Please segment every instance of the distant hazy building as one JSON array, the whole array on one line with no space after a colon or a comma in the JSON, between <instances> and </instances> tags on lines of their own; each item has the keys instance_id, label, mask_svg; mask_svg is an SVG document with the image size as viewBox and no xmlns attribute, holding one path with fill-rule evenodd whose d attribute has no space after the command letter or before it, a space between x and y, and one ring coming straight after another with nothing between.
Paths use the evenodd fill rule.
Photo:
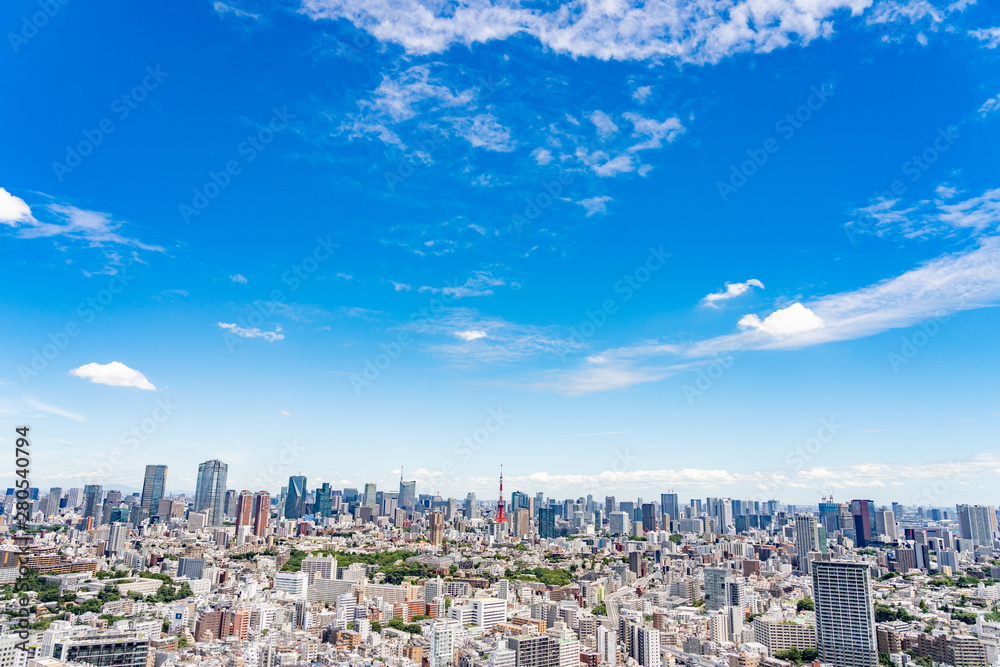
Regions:
<instances>
[{"instance_id":1,"label":"distant hazy building","mask_svg":"<svg viewBox=\"0 0 1000 667\"><path fill-rule=\"evenodd\" d=\"M193 511L206 513L208 525L222 525L225 517L224 510L228 465L218 460L209 460L199 465Z\"/></svg>"},{"instance_id":2,"label":"distant hazy building","mask_svg":"<svg viewBox=\"0 0 1000 667\"><path fill-rule=\"evenodd\" d=\"M441 545L443 541L444 523L444 516L442 512L438 511L433 511L428 516L428 521L430 537L430 541L432 545L437 546Z\"/></svg>"},{"instance_id":3,"label":"distant hazy building","mask_svg":"<svg viewBox=\"0 0 1000 667\"><path fill-rule=\"evenodd\" d=\"M398 507L412 512L415 508L416 496L416 481L406 481L400 480L399 491L397 502Z\"/></svg>"},{"instance_id":4,"label":"distant hazy building","mask_svg":"<svg viewBox=\"0 0 1000 667\"><path fill-rule=\"evenodd\" d=\"M362 505L366 507L376 507L377 503L377 487L375 483L366 483L364 489L362 500Z\"/></svg>"},{"instance_id":5,"label":"distant hazy building","mask_svg":"<svg viewBox=\"0 0 1000 667\"><path fill-rule=\"evenodd\" d=\"M103 490L101 485L85 485L83 492L83 519L92 518L95 525L99 523L101 510L101 499Z\"/></svg>"},{"instance_id":6,"label":"distant hazy building","mask_svg":"<svg viewBox=\"0 0 1000 667\"><path fill-rule=\"evenodd\" d=\"M475 493L470 492L467 496L463 513L463 517L468 520L479 518L479 513L477 499Z\"/></svg>"}]
</instances>

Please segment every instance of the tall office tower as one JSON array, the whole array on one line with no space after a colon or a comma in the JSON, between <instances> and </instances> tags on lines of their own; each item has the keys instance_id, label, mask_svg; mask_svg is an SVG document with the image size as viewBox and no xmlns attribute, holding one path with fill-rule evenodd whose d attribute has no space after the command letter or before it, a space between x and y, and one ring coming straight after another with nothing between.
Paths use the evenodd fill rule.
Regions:
<instances>
[{"instance_id":1,"label":"tall office tower","mask_svg":"<svg viewBox=\"0 0 1000 667\"><path fill-rule=\"evenodd\" d=\"M800 515L795 517L795 522L796 540L800 570L808 572L806 556L811 551L820 551L819 527L817 523L816 517L807 515Z\"/></svg>"},{"instance_id":2,"label":"tall office tower","mask_svg":"<svg viewBox=\"0 0 1000 667\"><path fill-rule=\"evenodd\" d=\"M670 530L671 527L669 522L675 522L680 519L679 510L678 497L676 493L666 493L661 495L661 508L663 515L663 530Z\"/></svg>"},{"instance_id":3,"label":"tall office tower","mask_svg":"<svg viewBox=\"0 0 1000 667\"><path fill-rule=\"evenodd\" d=\"M110 516L113 509L118 507L121 502L122 494L120 490L109 490L106 494L103 505L100 521L101 525L110 523Z\"/></svg>"},{"instance_id":4,"label":"tall office tower","mask_svg":"<svg viewBox=\"0 0 1000 667\"><path fill-rule=\"evenodd\" d=\"M656 507L655 503L643 503L641 511L641 518L643 531L653 531L657 529Z\"/></svg>"},{"instance_id":5,"label":"tall office tower","mask_svg":"<svg viewBox=\"0 0 1000 667\"><path fill-rule=\"evenodd\" d=\"M706 611L716 611L722 609L726 604L726 579L730 574L730 570L723 568L704 568L704 598Z\"/></svg>"},{"instance_id":6,"label":"tall office tower","mask_svg":"<svg viewBox=\"0 0 1000 667\"><path fill-rule=\"evenodd\" d=\"M333 503L332 490L329 483L323 483L320 488L315 491L315 505L314 514L323 517L331 517L333 512Z\"/></svg>"},{"instance_id":7,"label":"tall office tower","mask_svg":"<svg viewBox=\"0 0 1000 667\"><path fill-rule=\"evenodd\" d=\"M207 515L207 525L222 525L225 517L224 508L224 502L227 481L228 465L218 460L209 460L203 463L199 464L194 505L194 511L200 513L204 511Z\"/></svg>"},{"instance_id":8,"label":"tall office tower","mask_svg":"<svg viewBox=\"0 0 1000 667\"><path fill-rule=\"evenodd\" d=\"M690 505L694 513L694 519L700 516L702 512L702 501L699 499L691 499Z\"/></svg>"},{"instance_id":9,"label":"tall office tower","mask_svg":"<svg viewBox=\"0 0 1000 667\"><path fill-rule=\"evenodd\" d=\"M289 479L285 501L284 518L289 519L298 519L304 516L304 510L306 490L306 477L299 475L297 476L291 476Z\"/></svg>"},{"instance_id":10,"label":"tall office tower","mask_svg":"<svg viewBox=\"0 0 1000 667\"><path fill-rule=\"evenodd\" d=\"M997 530L997 521L996 512L994 506L974 505L959 505L956 507L958 522L960 527L962 538L971 540L975 546L992 544L994 534Z\"/></svg>"},{"instance_id":11,"label":"tall office tower","mask_svg":"<svg viewBox=\"0 0 1000 667\"><path fill-rule=\"evenodd\" d=\"M399 487L398 502L398 507L411 512L415 509L416 495L416 481L404 481L401 479Z\"/></svg>"},{"instance_id":12,"label":"tall office tower","mask_svg":"<svg viewBox=\"0 0 1000 667\"><path fill-rule=\"evenodd\" d=\"M898 519L902 519L904 514L903 510L903 506L897 502L892 502L892 508L894 515Z\"/></svg>"},{"instance_id":13,"label":"tall office tower","mask_svg":"<svg viewBox=\"0 0 1000 667\"><path fill-rule=\"evenodd\" d=\"M80 505L82 496L82 490L77 487L73 488L70 488L67 494L67 500L66 507L70 509L76 508Z\"/></svg>"},{"instance_id":14,"label":"tall office tower","mask_svg":"<svg viewBox=\"0 0 1000 667\"><path fill-rule=\"evenodd\" d=\"M375 483L366 483L365 485L361 505L367 507L376 507L377 503L377 488Z\"/></svg>"},{"instance_id":15,"label":"tall office tower","mask_svg":"<svg viewBox=\"0 0 1000 667\"><path fill-rule=\"evenodd\" d=\"M556 537L555 516L556 510L552 508L543 508L538 511L539 523L538 527L539 531L539 536L542 538L551 539Z\"/></svg>"},{"instance_id":16,"label":"tall office tower","mask_svg":"<svg viewBox=\"0 0 1000 667\"><path fill-rule=\"evenodd\" d=\"M529 525L530 514L528 508L518 508L512 511L513 527L513 534L516 538L520 538L529 535L530 531L530 523Z\"/></svg>"},{"instance_id":17,"label":"tall office tower","mask_svg":"<svg viewBox=\"0 0 1000 667\"><path fill-rule=\"evenodd\" d=\"M164 496L167 471L167 465L147 465L145 468L144 480L140 502L141 507L145 516L151 518L157 514L159 502Z\"/></svg>"},{"instance_id":18,"label":"tall office tower","mask_svg":"<svg viewBox=\"0 0 1000 667\"><path fill-rule=\"evenodd\" d=\"M224 512L227 517L234 517L236 512L236 504L238 497L238 492L233 489L228 489L225 494L224 499Z\"/></svg>"},{"instance_id":19,"label":"tall office tower","mask_svg":"<svg viewBox=\"0 0 1000 667\"><path fill-rule=\"evenodd\" d=\"M271 504L270 494L266 491L260 491L254 495L253 506L253 534L258 537L263 537L265 529L268 526L270 517L270 502Z\"/></svg>"},{"instance_id":20,"label":"tall office tower","mask_svg":"<svg viewBox=\"0 0 1000 667\"><path fill-rule=\"evenodd\" d=\"M856 544L860 547L866 547L874 540L875 516L874 502L870 500L852 500L850 506L851 512L853 519L856 536Z\"/></svg>"},{"instance_id":21,"label":"tall office tower","mask_svg":"<svg viewBox=\"0 0 1000 667\"><path fill-rule=\"evenodd\" d=\"M840 505L831 501L829 502L823 502L819 503L820 524L825 529L827 533L831 535L836 531L841 529L839 518L840 516Z\"/></svg>"},{"instance_id":22,"label":"tall office tower","mask_svg":"<svg viewBox=\"0 0 1000 667\"><path fill-rule=\"evenodd\" d=\"M815 561L813 565L813 584L816 620L816 635L820 661L839 667L877 667L878 661L874 616L869 569L867 563L839 561Z\"/></svg>"},{"instance_id":23,"label":"tall office tower","mask_svg":"<svg viewBox=\"0 0 1000 667\"><path fill-rule=\"evenodd\" d=\"M537 515L538 511L543 507L545 501L543 492L537 492L534 497L533 508L533 514Z\"/></svg>"},{"instance_id":24,"label":"tall office tower","mask_svg":"<svg viewBox=\"0 0 1000 667\"><path fill-rule=\"evenodd\" d=\"M127 528L125 524L118 522L114 522L110 526L108 541L106 548L107 554L116 554L124 548L126 540Z\"/></svg>"},{"instance_id":25,"label":"tall office tower","mask_svg":"<svg viewBox=\"0 0 1000 667\"><path fill-rule=\"evenodd\" d=\"M83 492L84 497L83 504L83 519L92 518L95 525L99 521L101 509L101 499L103 490L101 485L85 485Z\"/></svg>"},{"instance_id":26,"label":"tall office tower","mask_svg":"<svg viewBox=\"0 0 1000 667\"><path fill-rule=\"evenodd\" d=\"M892 510L884 508L875 511L876 534L885 536L891 541L897 540L899 536L894 513Z\"/></svg>"},{"instance_id":27,"label":"tall office tower","mask_svg":"<svg viewBox=\"0 0 1000 667\"><path fill-rule=\"evenodd\" d=\"M625 513L628 517L628 522L630 523L636 519L636 503L632 501L622 501L618 503L619 511Z\"/></svg>"},{"instance_id":28,"label":"tall office tower","mask_svg":"<svg viewBox=\"0 0 1000 667\"><path fill-rule=\"evenodd\" d=\"M612 535L626 535L631 523L628 513L617 511L611 513L609 516L608 532Z\"/></svg>"},{"instance_id":29,"label":"tall office tower","mask_svg":"<svg viewBox=\"0 0 1000 667\"><path fill-rule=\"evenodd\" d=\"M239 495L236 504L236 523L237 529L242 526L251 526L253 522L253 513L254 497L253 493L248 490L244 490Z\"/></svg>"},{"instance_id":30,"label":"tall office tower","mask_svg":"<svg viewBox=\"0 0 1000 667\"><path fill-rule=\"evenodd\" d=\"M45 516L53 516L58 515L59 511L60 503L62 496L62 489L58 487L51 487L49 493L47 503L45 509Z\"/></svg>"},{"instance_id":31,"label":"tall office tower","mask_svg":"<svg viewBox=\"0 0 1000 667\"><path fill-rule=\"evenodd\" d=\"M608 516L613 512L619 511L617 505L615 496L607 496L605 499L605 515Z\"/></svg>"},{"instance_id":32,"label":"tall office tower","mask_svg":"<svg viewBox=\"0 0 1000 667\"><path fill-rule=\"evenodd\" d=\"M439 546L443 543L444 523L444 516L442 512L438 511L433 511L428 516L428 524L431 544L435 546Z\"/></svg>"},{"instance_id":33,"label":"tall office tower","mask_svg":"<svg viewBox=\"0 0 1000 667\"><path fill-rule=\"evenodd\" d=\"M463 517L468 520L479 518L479 513L477 501L475 493L470 492L466 497Z\"/></svg>"}]
</instances>

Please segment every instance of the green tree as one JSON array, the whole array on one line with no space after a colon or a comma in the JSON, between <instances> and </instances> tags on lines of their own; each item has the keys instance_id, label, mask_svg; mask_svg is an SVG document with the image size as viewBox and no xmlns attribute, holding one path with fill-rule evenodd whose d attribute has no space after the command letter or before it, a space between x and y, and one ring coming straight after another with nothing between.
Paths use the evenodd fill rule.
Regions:
<instances>
[{"instance_id":1,"label":"green tree","mask_svg":"<svg viewBox=\"0 0 1000 667\"><path fill-rule=\"evenodd\" d=\"M798 612L807 611L815 611L814 602L811 598L804 598L796 601L796 608Z\"/></svg>"}]
</instances>

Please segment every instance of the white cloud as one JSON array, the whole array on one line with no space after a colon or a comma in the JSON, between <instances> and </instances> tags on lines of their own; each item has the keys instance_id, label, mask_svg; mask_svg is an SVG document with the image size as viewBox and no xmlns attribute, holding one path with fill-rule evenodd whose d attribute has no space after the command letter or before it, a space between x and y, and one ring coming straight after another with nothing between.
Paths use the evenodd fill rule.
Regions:
<instances>
[{"instance_id":1,"label":"white cloud","mask_svg":"<svg viewBox=\"0 0 1000 667\"><path fill-rule=\"evenodd\" d=\"M767 53L794 44L804 44L833 34L833 16L847 10L856 17L871 5L872 0L825 0L806 2L799 0L666 0L654 3L624 0L610 4L573 0L544 7L517 1L495 3L488 0L471 0L458 6L410 0L302 0L302 12L314 19L347 19L382 41L398 43L412 54L442 53L454 44L469 45L504 39L523 32L555 51L577 57L624 60L672 59L707 64L741 52Z\"/></svg>"},{"instance_id":2,"label":"white cloud","mask_svg":"<svg viewBox=\"0 0 1000 667\"><path fill-rule=\"evenodd\" d=\"M849 235L870 234L881 236L899 234L907 238L913 238L952 233L955 229L968 231L975 235L1000 231L1000 188L988 190L979 195L956 201L957 189L950 186L939 186L936 190L937 200L916 202L902 208L898 199L879 199L868 206L854 210L855 219L844 226Z\"/></svg>"},{"instance_id":3,"label":"white cloud","mask_svg":"<svg viewBox=\"0 0 1000 667\"><path fill-rule=\"evenodd\" d=\"M411 285L394 281L389 281L392 285L395 291L399 292L402 291L408 291L412 290Z\"/></svg>"},{"instance_id":4,"label":"white cloud","mask_svg":"<svg viewBox=\"0 0 1000 667\"><path fill-rule=\"evenodd\" d=\"M749 291L751 287L764 288L763 283L756 279L750 279L745 282L739 283L726 283L725 289L720 292L708 294L702 299L701 303L706 306L715 307L717 302L728 300L742 295Z\"/></svg>"},{"instance_id":5,"label":"white cloud","mask_svg":"<svg viewBox=\"0 0 1000 667\"><path fill-rule=\"evenodd\" d=\"M5 189L0 186L0 224L4 224L12 226L17 226L21 223L29 223L36 222L29 207L24 200L11 194Z\"/></svg>"},{"instance_id":6,"label":"white cloud","mask_svg":"<svg viewBox=\"0 0 1000 667\"><path fill-rule=\"evenodd\" d=\"M84 416L59 407L44 403L33 398L25 396L24 401L25 404L32 409L49 414L64 417L75 421L84 422L85 420Z\"/></svg>"},{"instance_id":7,"label":"white cloud","mask_svg":"<svg viewBox=\"0 0 1000 667\"><path fill-rule=\"evenodd\" d=\"M488 334L482 330L468 330L466 331L459 331L454 333L455 336L469 342L482 338L486 338Z\"/></svg>"},{"instance_id":8,"label":"white cloud","mask_svg":"<svg viewBox=\"0 0 1000 667\"><path fill-rule=\"evenodd\" d=\"M589 118L596 128L598 135L603 138L608 137L617 132L618 128L609 115L599 110L592 112Z\"/></svg>"},{"instance_id":9,"label":"white cloud","mask_svg":"<svg viewBox=\"0 0 1000 667\"><path fill-rule=\"evenodd\" d=\"M500 124L492 114L478 114L471 117L448 117L441 119L452 123L457 133L474 147L497 152L511 152L514 148L514 143L511 138L509 129Z\"/></svg>"},{"instance_id":10,"label":"white cloud","mask_svg":"<svg viewBox=\"0 0 1000 667\"><path fill-rule=\"evenodd\" d=\"M291 416L291 413L288 411L283 409L281 410L280 411L280 415L283 416Z\"/></svg>"},{"instance_id":11,"label":"white cloud","mask_svg":"<svg viewBox=\"0 0 1000 667\"><path fill-rule=\"evenodd\" d=\"M89 380L94 383L116 386L132 387L145 390L155 390L156 388L142 373L137 370L131 368L120 362L114 361L107 364L89 363L69 371L70 375Z\"/></svg>"},{"instance_id":12,"label":"white cloud","mask_svg":"<svg viewBox=\"0 0 1000 667\"><path fill-rule=\"evenodd\" d=\"M232 15L242 19L259 20L261 15L254 13L248 12L225 2L217 1L213 3L213 10L222 17L228 15Z\"/></svg>"},{"instance_id":13,"label":"white cloud","mask_svg":"<svg viewBox=\"0 0 1000 667\"><path fill-rule=\"evenodd\" d=\"M633 137L646 137L646 140L632 146L629 150L635 152L642 150L657 149L661 148L663 139L670 144L684 132L685 128L677 117L668 118L662 122L647 118L632 112L628 112L622 115L634 125Z\"/></svg>"},{"instance_id":14,"label":"white cloud","mask_svg":"<svg viewBox=\"0 0 1000 667\"><path fill-rule=\"evenodd\" d=\"M990 114L1000 109L1000 95L990 98L983 103L978 110L981 118L985 118Z\"/></svg>"},{"instance_id":15,"label":"white cloud","mask_svg":"<svg viewBox=\"0 0 1000 667\"><path fill-rule=\"evenodd\" d=\"M234 283L247 284L247 279L241 274L229 275L232 282Z\"/></svg>"},{"instance_id":16,"label":"white cloud","mask_svg":"<svg viewBox=\"0 0 1000 667\"><path fill-rule=\"evenodd\" d=\"M586 216L590 217L597 214L607 214L607 209L606 204L613 199L609 196L600 196L586 199L576 202L587 210Z\"/></svg>"},{"instance_id":17,"label":"white cloud","mask_svg":"<svg viewBox=\"0 0 1000 667\"><path fill-rule=\"evenodd\" d=\"M426 286L420 287L419 292L443 293L459 298L474 296L486 296L494 294L492 288L506 285L505 281L500 278L496 278L490 273L486 271L476 271L463 285L451 285L441 288Z\"/></svg>"},{"instance_id":18,"label":"white cloud","mask_svg":"<svg viewBox=\"0 0 1000 667\"><path fill-rule=\"evenodd\" d=\"M652 92L651 86L642 86L637 88L633 91L632 96L633 99L640 104L644 104L648 99Z\"/></svg>"},{"instance_id":19,"label":"white cloud","mask_svg":"<svg viewBox=\"0 0 1000 667\"><path fill-rule=\"evenodd\" d=\"M983 47L989 49L994 49L1000 46L1000 27L996 27L987 29L971 30L968 34L975 39L983 42Z\"/></svg>"},{"instance_id":20,"label":"white cloud","mask_svg":"<svg viewBox=\"0 0 1000 667\"><path fill-rule=\"evenodd\" d=\"M530 154L535 160L537 164L543 166L548 164L553 160L553 156L550 150L543 148L537 148Z\"/></svg>"},{"instance_id":21,"label":"white cloud","mask_svg":"<svg viewBox=\"0 0 1000 667\"><path fill-rule=\"evenodd\" d=\"M823 322L821 318L800 303L796 303L786 308L775 311L762 320L757 315L749 314L741 318L738 323L740 327L756 329L775 337L784 337L814 330L823 326Z\"/></svg>"},{"instance_id":22,"label":"white cloud","mask_svg":"<svg viewBox=\"0 0 1000 667\"><path fill-rule=\"evenodd\" d=\"M218 322L217 326L237 336L245 339L262 338L268 342L272 342L285 339L280 326L276 326L274 332L264 331L256 327L248 328L239 327L236 323L230 323Z\"/></svg>"}]
</instances>

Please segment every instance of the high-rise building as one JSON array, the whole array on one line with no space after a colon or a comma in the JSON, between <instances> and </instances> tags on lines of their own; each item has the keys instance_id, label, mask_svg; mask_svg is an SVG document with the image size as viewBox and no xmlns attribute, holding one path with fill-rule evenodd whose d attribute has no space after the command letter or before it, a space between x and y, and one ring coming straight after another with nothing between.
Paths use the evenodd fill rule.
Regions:
<instances>
[{"instance_id":1,"label":"high-rise building","mask_svg":"<svg viewBox=\"0 0 1000 667\"><path fill-rule=\"evenodd\" d=\"M641 519L643 531L652 531L657 529L656 505L653 503L644 503L641 508Z\"/></svg>"},{"instance_id":2,"label":"high-rise building","mask_svg":"<svg viewBox=\"0 0 1000 667\"><path fill-rule=\"evenodd\" d=\"M140 502L144 515L151 518L157 514L159 502L165 495L165 489L167 470L167 465L147 465L145 468L144 480Z\"/></svg>"},{"instance_id":3,"label":"high-rise building","mask_svg":"<svg viewBox=\"0 0 1000 667\"><path fill-rule=\"evenodd\" d=\"M555 522L555 509L551 508L540 508L538 515L538 524L539 536L542 538L551 539L557 537Z\"/></svg>"},{"instance_id":4,"label":"high-rise building","mask_svg":"<svg viewBox=\"0 0 1000 667\"><path fill-rule=\"evenodd\" d=\"M443 543L444 523L444 516L442 512L438 511L433 511L428 516L428 522L431 544L435 546L439 546Z\"/></svg>"},{"instance_id":5,"label":"high-rise building","mask_svg":"<svg viewBox=\"0 0 1000 667\"><path fill-rule=\"evenodd\" d=\"M106 551L107 554L112 555L116 554L124 548L126 542L127 528L125 524L118 522L114 522L110 524L109 536Z\"/></svg>"},{"instance_id":6,"label":"high-rise building","mask_svg":"<svg viewBox=\"0 0 1000 667\"><path fill-rule=\"evenodd\" d=\"M263 537L265 529L268 526L270 517L270 494L266 491L262 491L254 494L253 514L254 518L253 523L253 534L258 537Z\"/></svg>"},{"instance_id":7,"label":"high-rise building","mask_svg":"<svg viewBox=\"0 0 1000 667\"><path fill-rule=\"evenodd\" d=\"M627 512L616 511L618 512L612 512L609 516L608 532L612 535L626 535L630 525L630 518Z\"/></svg>"},{"instance_id":8,"label":"high-rise building","mask_svg":"<svg viewBox=\"0 0 1000 667\"><path fill-rule=\"evenodd\" d=\"M364 489L362 501L362 505L366 507L376 507L377 503L376 493L377 495L377 488L375 483L366 483Z\"/></svg>"},{"instance_id":9,"label":"high-rise building","mask_svg":"<svg viewBox=\"0 0 1000 667\"><path fill-rule=\"evenodd\" d=\"M83 519L92 518L95 525L99 522L101 510L101 501L103 490L101 485L85 485L83 493L84 497L83 506Z\"/></svg>"},{"instance_id":10,"label":"high-rise building","mask_svg":"<svg viewBox=\"0 0 1000 667\"><path fill-rule=\"evenodd\" d=\"M415 509L416 495L416 481L405 481L400 479L399 492L397 503L399 507L411 512Z\"/></svg>"},{"instance_id":11,"label":"high-rise building","mask_svg":"<svg viewBox=\"0 0 1000 667\"><path fill-rule=\"evenodd\" d=\"M51 487L49 493L48 498L44 512L46 516L53 516L58 515L62 496L62 489L59 487Z\"/></svg>"},{"instance_id":12,"label":"high-rise building","mask_svg":"<svg viewBox=\"0 0 1000 667\"><path fill-rule=\"evenodd\" d=\"M678 497L676 493L666 493L661 495L661 510L663 517L663 529L670 530L670 521L676 522L680 519L679 512Z\"/></svg>"},{"instance_id":13,"label":"high-rise building","mask_svg":"<svg viewBox=\"0 0 1000 667\"><path fill-rule=\"evenodd\" d=\"M962 538L971 540L975 546L986 545L991 545L993 541L993 536L997 531L997 516L994 506L974 505L957 505L957 516Z\"/></svg>"},{"instance_id":14,"label":"high-rise building","mask_svg":"<svg viewBox=\"0 0 1000 667\"><path fill-rule=\"evenodd\" d=\"M809 515L800 515L795 517L796 543L798 553L799 565L799 569L808 573L807 556L808 552L815 552L820 550L820 546L819 527L817 523L816 517Z\"/></svg>"},{"instance_id":15,"label":"high-rise building","mask_svg":"<svg viewBox=\"0 0 1000 667\"><path fill-rule=\"evenodd\" d=\"M885 536L891 541L897 540L899 536L894 512L886 508L882 508L875 511L876 529L876 534L880 536Z\"/></svg>"},{"instance_id":16,"label":"high-rise building","mask_svg":"<svg viewBox=\"0 0 1000 667\"><path fill-rule=\"evenodd\" d=\"M315 501L314 514L321 517L331 517L333 513L333 499L331 487L329 483L323 483L320 488L315 490Z\"/></svg>"},{"instance_id":17,"label":"high-rise building","mask_svg":"<svg viewBox=\"0 0 1000 667\"><path fill-rule=\"evenodd\" d=\"M306 490L306 476L297 475L289 478L287 493L285 499L284 518L289 519L298 519L303 517L304 513Z\"/></svg>"},{"instance_id":18,"label":"high-rise building","mask_svg":"<svg viewBox=\"0 0 1000 667\"><path fill-rule=\"evenodd\" d=\"M236 523L237 529L242 526L252 526L253 520L253 511L254 497L253 493L248 490L244 490L239 494L236 505Z\"/></svg>"},{"instance_id":19,"label":"high-rise building","mask_svg":"<svg viewBox=\"0 0 1000 667\"><path fill-rule=\"evenodd\" d=\"M530 531L529 523L530 515L528 508L518 508L513 510L511 514L513 521L512 527L513 529L513 536L516 538L526 537Z\"/></svg>"},{"instance_id":20,"label":"high-rise building","mask_svg":"<svg viewBox=\"0 0 1000 667\"><path fill-rule=\"evenodd\" d=\"M876 522L875 517L875 509L874 502L870 500L852 500L850 506L851 512L853 519L856 536L856 544L860 547L866 547L873 541L876 535L874 531Z\"/></svg>"},{"instance_id":21,"label":"high-rise building","mask_svg":"<svg viewBox=\"0 0 1000 667\"><path fill-rule=\"evenodd\" d=\"M878 659L869 567L867 563L840 561L814 561L812 565L817 641L820 661L839 667L877 667Z\"/></svg>"},{"instance_id":22,"label":"high-rise building","mask_svg":"<svg viewBox=\"0 0 1000 667\"><path fill-rule=\"evenodd\" d=\"M222 525L225 517L224 508L228 469L228 465L218 460L210 460L199 464L194 505L194 512L206 512L208 525Z\"/></svg>"},{"instance_id":23,"label":"high-rise building","mask_svg":"<svg viewBox=\"0 0 1000 667\"><path fill-rule=\"evenodd\" d=\"M475 493L470 492L467 496L465 503L463 514L463 517L468 520L479 518L479 512L477 500Z\"/></svg>"},{"instance_id":24,"label":"high-rise building","mask_svg":"<svg viewBox=\"0 0 1000 667\"><path fill-rule=\"evenodd\" d=\"M716 611L722 609L726 604L726 589L725 585L727 576L730 574L730 570L723 568L716 568L706 567L704 570L704 598L706 611Z\"/></svg>"}]
</instances>

